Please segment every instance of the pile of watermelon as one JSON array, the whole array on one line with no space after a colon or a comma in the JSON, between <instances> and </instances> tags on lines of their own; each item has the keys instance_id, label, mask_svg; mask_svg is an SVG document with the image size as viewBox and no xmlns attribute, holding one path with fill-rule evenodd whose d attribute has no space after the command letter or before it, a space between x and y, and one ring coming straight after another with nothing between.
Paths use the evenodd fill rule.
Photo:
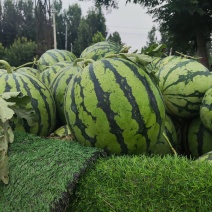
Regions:
<instances>
[{"instance_id":1,"label":"pile of watermelon","mask_svg":"<svg viewBox=\"0 0 212 212\"><path fill-rule=\"evenodd\" d=\"M193 158L197 158L212 150L212 75L207 68L194 59L177 56L169 56L161 58L149 57L140 53L127 53L128 48L107 41L103 41L90 46L84 50L79 58L69 51L53 49L47 51L38 59L37 68L28 68L14 69L4 64L6 68L0 71L0 93L12 91L19 91L31 97L31 103L28 107L32 107L39 116L37 126L30 126L22 119L22 124L14 118L11 124L14 130L20 130L42 136L48 136L60 127L68 126L75 140L83 145L101 148L110 153L119 155L128 154L144 154L148 155L155 154L163 155L170 154L181 154Z\"/></svg>"}]
</instances>

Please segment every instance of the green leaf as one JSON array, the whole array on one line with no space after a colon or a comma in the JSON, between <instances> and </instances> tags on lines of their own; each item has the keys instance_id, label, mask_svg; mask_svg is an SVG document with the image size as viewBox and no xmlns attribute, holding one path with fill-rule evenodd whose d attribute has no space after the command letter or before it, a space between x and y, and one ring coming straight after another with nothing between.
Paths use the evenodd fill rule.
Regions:
<instances>
[{"instance_id":1,"label":"green leaf","mask_svg":"<svg viewBox=\"0 0 212 212\"><path fill-rule=\"evenodd\" d=\"M14 135L11 127L9 123L12 119L17 119L22 126L23 120L23 119L27 120L28 126L32 126L36 124L38 118L35 112L32 108L27 108L27 104L28 106L31 102L31 98L27 96L23 96L22 93L18 92L6 92L2 94L0 94L0 179L4 182L2 183L9 184L9 180L8 173L9 175L8 158L7 154L8 148L8 144L13 142L14 140Z\"/></svg>"},{"instance_id":2,"label":"green leaf","mask_svg":"<svg viewBox=\"0 0 212 212\"><path fill-rule=\"evenodd\" d=\"M27 96L24 96L22 93L18 92L6 92L2 94L2 98L10 102L10 105L7 105L15 112L17 120L18 119L25 119L30 127L34 126L37 122L38 121L38 117L33 108L27 108L26 105L27 105L31 102L31 98ZM17 121L21 124L22 124L22 121L20 120Z\"/></svg>"},{"instance_id":3,"label":"green leaf","mask_svg":"<svg viewBox=\"0 0 212 212\"><path fill-rule=\"evenodd\" d=\"M12 118L14 114L14 112L12 109L8 108L12 106L16 103L6 102L4 99L0 98L0 119L3 123Z\"/></svg>"}]
</instances>

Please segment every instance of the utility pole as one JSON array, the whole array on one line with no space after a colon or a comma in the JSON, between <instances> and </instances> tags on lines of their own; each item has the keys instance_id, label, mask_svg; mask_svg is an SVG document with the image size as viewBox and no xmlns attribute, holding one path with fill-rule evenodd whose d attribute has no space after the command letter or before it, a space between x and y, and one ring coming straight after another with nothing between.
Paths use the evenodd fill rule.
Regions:
<instances>
[{"instance_id":1,"label":"utility pole","mask_svg":"<svg viewBox=\"0 0 212 212\"><path fill-rule=\"evenodd\" d=\"M53 18L53 31L54 45L54 49L57 49L57 45L56 34L56 25L55 18L56 10L54 9L52 10Z\"/></svg>"},{"instance_id":2,"label":"utility pole","mask_svg":"<svg viewBox=\"0 0 212 212\"><path fill-rule=\"evenodd\" d=\"M65 50L67 50L67 23L66 21L65 28Z\"/></svg>"}]
</instances>

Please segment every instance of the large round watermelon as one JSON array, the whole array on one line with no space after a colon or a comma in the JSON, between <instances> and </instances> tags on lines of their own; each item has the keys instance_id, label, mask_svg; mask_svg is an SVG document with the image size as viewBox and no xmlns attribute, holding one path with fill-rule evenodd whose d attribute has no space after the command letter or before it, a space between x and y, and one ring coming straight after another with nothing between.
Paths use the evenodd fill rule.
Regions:
<instances>
[{"instance_id":1,"label":"large round watermelon","mask_svg":"<svg viewBox=\"0 0 212 212\"><path fill-rule=\"evenodd\" d=\"M211 132L205 128L201 121L199 117L195 117L190 120L183 126L182 133L182 143L186 152L184 153L193 158L197 158L210 151L212 151L212 132Z\"/></svg>"},{"instance_id":2,"label":"large round watermelon","mask_svg":"<svg viewBox=\"0 0 212 212\"><path fill-rule=\"evenodd\" d=\"M212 87L208 89L205 94L202 100L202 102L200 108L200 118L203 124L206 128L212 132Z\"/></svg>"},{"instance_id":3,"label":"large round watermelon","mask_svg":"<svg viewBox=\"0 0 212 212\"><path fill-rule=\"evenodd\" d=\"M200 63L196 61L191 59L181 58L177 59L171 61L173 62L169 62L160 69L155 74L159 81L159 86L161 91L163 95L166 106L167 112L175 116L186 118L190 118L198 115L200 107L204 94L209 88L212 84L212 76L208 69Z\"/></svg>"},{"instance_id":4,"label":"large round watermelon","mask_svg":"<svg viewBox=\"0 0 212 212\"><path fill-rule=\"evenodd\" d=\"M14 130L19 131L23 131L34 134L38 135L43 136L49 135L54 129L56 124L56 109L54 100L52 95L46 86L34 76L20 72L12 72L10 73L6 72L0 74L0 93L7 92L16 92L16 91L20 92L24 95L31 97L31 102L25 107L34 109L34 110L38 117L38 121L36 125L29 126L24 118L20 124L20 120L14 118L11 124Z\"/></svg>"},{"instance_id":5,"label":"large round watermelon","mask_svg":"<svg viewBox=\"0 0 212 212\"><path fill-rule=\"evenodd\" d=\"M101 59L86 66L83 72L76 74L71 80L67 88L65 98L65 114L66 120L76 140L82 144L88 146L93 146L104 149L110 153L121 154L129 154L150 153L152 148L156 143L164 126L165 112L164 103L161 94L159 90L147 73L140 68L133 62L119 58L110 58L105 59Z\"/></svg>"},{"instance_id":6,"label":"large round watermelon","mask_svg":"<svg viewBox=\"0 0 212 212\"><path fill-rule=\"evenodd\" d=\"M122 46L117 43L109 41L101 41L103 42L99 42L92 45L83 50L80 57L82 58L89 59L97 60L104 57L105 56L109 54L114 54L119 53L122 48Z\"/></svg>"},{"instance_id":7,"label":"large round watermelon","mask_svg":"<svg viewBox=\"0 0 212 212\"><path fill-rule=\"evenodd\" d=\"M67 61L73 62L76 58L76 56L71 52L69 52L65 50L54 49L50 49L43 53L39 59L37 65L38 70L41 72L45 70L47 68L53 65L58 62Z\"/></svg>"},{"instance_id":8,"label":"large round watermelon","mask_svg":"<svg viewBox=\"0 0 212 212\"><path fill-rule=\"evenodd\" d=\"M39 78L40 73L37 69L30 67L24 67L20 68L19 67L16 71L15 69L15 72L24 73L32 75L38 78Z\"/></svg>"},{"instance_id":9,"label":"large round watermelon","mask_svg":"<svg viewBox=\"0 0 212 212\"><path fill-rule=\"evenodd\" d=\"M64 111L64 98L66 89L70 81L75 74L83 70L80 66L74 65L70 66L67 66L61 69L59 73L56 74L54 79L51 83L49 87L51 92L52 92L56 105L57 112L58 114L58 118L61 124L65 126L66 122Z\"/></svg>"},{"instance_id":10,"label":"large round watermelon","mask_svg":"<svg viewBox=\"0 0 212 212\"><path fill-rule=\"evenodd\" d=\"M48 87L49 87L51 83L54 79L58 72L59 73L62 69L63 68L67 66L72 66L73 62L68 61L64 61L62 62L58 62L48 68L47 68L40 74L39 79Z\"/></svg>"}]
</instances>

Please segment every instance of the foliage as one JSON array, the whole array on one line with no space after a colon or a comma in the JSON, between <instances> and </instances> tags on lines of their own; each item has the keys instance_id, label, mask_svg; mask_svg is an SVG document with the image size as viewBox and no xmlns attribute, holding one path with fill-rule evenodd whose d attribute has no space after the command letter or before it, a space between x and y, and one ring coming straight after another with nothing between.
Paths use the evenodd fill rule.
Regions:
<instances>
[{"instance_id":1,"label":"foliage","mask_svg":"<svg viewBox=\"0 0 212 212\"><path fill-rule=\"evenodd\" d=\"M68 36L67 37L68 42L67 49L70 50L71 50L71 44L75 44L74 43L78 36L78 30L82 16L82 12L80 6L78 4L74 4L70 6L69 6L67 11L66 12L67 31Z\"/></svg>"},{"instance_id":2,"label":"foliage","mask_svg":"<svg viewBox=\"0 0 212 212\"><path fill-rule=\"evenodd\" d=\"M18 37L22 37L23 36L28 38L29 39L35 40L35 27L33 1L29 0L20 0L16 1L12 0L5 0L4 2L3 0L3 5L0 4L0 18L1 22L0 27L1 32L0 35L0 41L3 45L4 47L8 47L13 43L15 38L18 36Z\"/></svg>"},{"instance_id":3,"label":"foliage","mask_svg":"<svg viewBox=\"0 0 212 212\"><path fill-rule=\"evenodd\" d=\"M99 43L97 42L105 41L105 37L103 37L102 33L98 31L96 31L98 32L94 34L92 38L92 44Z\"/></svg>"},{"instance_id":4,"label":"foliage","mask_svg":"<svg viewBox=\"0 0 212 212\"><path fill-rule=\"evenodd\" d=\"M2 183L8 184L9 180L8 173L9 173L8 160L8 144L13 142L14 139L14 135L11 127L9 121L13 118L14 114L17 118L24 119L26 119L28 124L31 125L35 124L36 118L35 120L36 115L34 111L31 109L26 110L25 106L30 100L30 98L26 96L22 96L20 92L7 92L0 95L0 179L4 182Z\"/></svg>"},{"instance_id":5,"label":"foliage","mask_svg":"<svg viewBox=\"0 0 212 212\"><path fill-rule=\"evenodd\" d=\"M0 211L26 211L64 211L69 201L70 195L72 195L79 176L85 170L88 165L96 160L102 153L102 151L95 148L84 147L75 142L67 140L46 139L30 134L15 132L15 138L13 144L9 147L10 161L10 168L11 176L9 185L5 186L0 182Z\"/></svg>"},{"instance_id":6,"label":"foliage","mask_svg":"<svg viewBox=\"0 0 212 212\"><path fill-rule=\"evenodd\" d=\"M118 45L122 45L122 43L120 35L117 31L113 32L111 35L110 33L107 39L109 41L110 41L120 44Z\"/></svg>"},{"instance_id":7,"label":"foliage","mask_svg":"<svg viewBox=\"0 0 212 212\"><path fill-rule=\"evenodd\" d=\"M26 37L20 37L22 38L17 38L14 42L10 47L5 49L5 57L4 59L9 62L12 66L19 66L28 62L33 61L33 59L36 55L36 47L37 47L35 42L27 39Z\"/></svg>"},{"instance_id":8,"label":"foliage","mask_svg":"<svg viewBox=\"0 0 212 212\"><path fill-rule=\"evenodd\" d=\"M92 8L92 9L88 11L87 16L82 18L79 25L78 32L78 36L74 43L73 52L76 56L79 56L82 51L86 48L92 44L92 39L95 33L100 32L104 38L107 36L106 23L106 21L103 13L100 7L97 8Z\"/></svg>"},{"instance_id":9,"label":"foliage","mask_svg":"<svg viewBox=\"0 0 212 212\"><path fill-rule=\"evenodd\" d=\"M203 0L186 0L188 1L180 0L175 1L161 0L156 0L152 1L148 0L126 0L126 3L140 4L145 7L146 7L149 14L153 15L154 20L160 24L164 31L168 32L171 36L176 48L174 51L177 50L179 51L178 47L183 48L185 54L187 52L187 48L190 43L193 43L196 50L196 54L200 57L202 57L201 62L208 68L208 62L206 44L210 39L210 34L212 31L212 0L201 1ZM113 7L117 8L118 4L118 0L95 0L95 3L109 7Z\"/></svg>"},{"instance_id":10,"label":"foliage","mask_svg":"<svg viewBox=\"0 0 212 212\"><path fill-rule=\"evenodd\" d=\"M3 46L1 42L0 45L0 57L1 59L5 58L6 54L5 52L5 48Z\"/></svg>"},{"instance_id":11,"label":"foliage","mask_svg":"<svg viewBox=\"0 0 212 212\"><path fill-rule=\"evenodd\" d=\"M152 44L148 47L146 49L142 49L142 51L141 51L143 54L155 57L160 57L164 56L165 51L166 49L166 45L164 44L159 44L161 45L154 43Z\"/></svg>"},{"instance_id":12,"label":"foliage","mask_svg":"<svg viewBox=\"0 0 212 212\"><path fill-rule=\"evenodd\" d=\"M187 159L183 157L164 156L163 158L157 156L151 157L141 156L131 156L113 157L105 159L101 159L80 179L78 188L77 188L74 199L70 206L70 211L128 211L189 211L193 212L198 211L210 211L212 203L212 195L211 191L212 183L212 166L208 163L203 162L199 163Z\"/></svg>"}]
</instances>

